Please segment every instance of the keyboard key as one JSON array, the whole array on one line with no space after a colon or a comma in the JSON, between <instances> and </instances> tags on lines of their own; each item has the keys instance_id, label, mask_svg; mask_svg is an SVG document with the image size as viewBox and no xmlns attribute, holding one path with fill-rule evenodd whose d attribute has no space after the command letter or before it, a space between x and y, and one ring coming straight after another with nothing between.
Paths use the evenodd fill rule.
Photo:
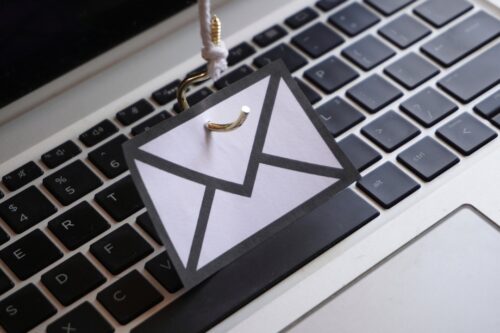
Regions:
<instances>
[{"instance_id":1,"label":"keyboard key","mask_svg":"<svg viewBox=\"0 0 500 333\"><path fill-rule=\"evenodd\" d=\"M0 229L0 245L4 243L10 239L9 235L1 228Z\"/></svg>"},{"instance_id":2,"label":"keyboard key","mask_svg":"<svg viewBox=\"0 0 500 333\"><path fill-rule=\"evenodd\" d=\"M1 269L0 272L0 294L2 294L13 287L14 285L13 283Z\"/></svg>"},{"instance_id":3,"label":"keyboard key","mask_svg":"<svg viewBox=\"0 0 500 333\"><path fill-rule=\"evenodd\" d=\"M404 49L412 45L425 37L432 32L425 26L412 17L406 14L403 14L387 24L377 31L381 35L398 47Z\"/></svg>"},{"instance_id":4,"label":"keyboard key","mask_svg":"<svg viewBox=\"0 0 500 333\"><path fill-rule=\"evenodd\" d=\"M138 272L135 270L126 275L110 286L97 294L97 299L112 315L120 324L125 325L149 309L163 300L163 296Z\"/></svg>"},{"instance_id":5,"label":"keyboard key","mask_svg":"<svg viewBox=\"0 0 500 333\"><path fill-rule=\"evenodd\" d=\"M498 59L500 59L500 44L497 45L478 56L438 81L438 85L448 93L463 103L468 103L486 91L500 82L500 66L498 66Z\"/></svg>"},{"instance_id":6,"label":"keyboard key","mask_svg":"<svg viewBox=\"0 0 500 333\"><path fill-rule=\"evenodd\" d=\"M353 164L359 172L361 172L381 159L382 157L378 152L354 134L350 134L338 143L342 151L347 155L349 159Z\"/></svg>"},{"instance_id":7,"label":"keyboard key","mask_svg":"<svg viewBox=\"0 0 500 333\"><path fill-rule=\"evenodd\" d=\"M78 155L82 150L72 141L69 140L62 144L42 155L41 159L46 166L52 169L60 165L74 157Z\"/></svg>"},{"instance_id":8,"label":"keyboard key","mask_svg":"<svg viewBox=\"0 0 500 333\"><path fill-rule=\"evenodd\" d=\"M301 80L295 78L295 80L302 91L311 104L314 104L321 100L321 96L308 85Z\"/></svg>"},{"instance_id":9,"label":"keyboard key","mask_svg":"<svg viewBox=\"0 0 500 333\"><path fill-rule=\"evenodd\" d=\"M165 111L161 111L161 112L152 117L148 119L136 126L132 128L131 132L133 136L135 136L149 130L150 129L162 121L167 119L171 117L171 115Z\"/></svg>"},{"instance_id":10,"label":"keyboard key","mask_svg":"<svg viewBox=\"0 0 500 333\"><path fill-rule=\"evenodd\" d=\"M166 252L162 252L162 253L146 263L145 267L148 272L170 293L174 293L178 291L183 287L181 282Z\"/></svg>"},{"instance_id":11,"label":"keyboard key","mask_svg":"<svg viewBox=\"0 0 500 333\"><path fill-rule=\"evenodd\" d=\"M219 90L224 88L241 79L245 77L253 72L253 69L246 65L243 65L222 77L214 83L215 88Z\"/></svg>"},{"instance_id":12,"label":"keyboard key","mask_svg":"<svg viewBox=\"0 0 500 333\"><path fill-rule=\"evenodd\" d=\"M4 328L6 332L27 332L29 331L56 313L56 309L34 285L30 283L1 301L0 304L0 325Z\"/></svg>"},{"instance_id":13,"label":"keyboard key","mask_svg":"<svg viewBox=\"0 0 500 333\"><path fill-rule=\"evenodd\" d=\"M354 36L358 34L379 22L379 18L365 7L357 2L349 5L350 6L345 7L329 17L328 21L333 25L349 36Z\"/></svg>"},{"instance_id":14,"label":"keyboard key","mask_svg":"<svg viewBox=\"0 0 500 333\"><path fill-rule=\"evenodd\" d=\"M160 245L162 245L162 242L158 234L155 229L151 220L147 212L146 212L138 216L136 221L139 226L152 238Z\"/></svg>"},{"instance_id":15,"label":"keyboard key","mask_svg":"<svg viewBox=\"0 0 500 333\"><path fill-rule=\"evenodd\" d=\"M193 93L188 96L187 97L188 105L193 106L212 94L212 90L208 88L205 87ZM174 106L174 111L177 113L183 111L178 103L177 102Z\"/></svg>"},{"instance_id":16,"label":"keyboard key","mask_svg":"<svg viewBox=\"0 0 500 333\"><path fill-rule=\"evenodd\" d=\"M425 127L429 128L436 124L457 110L459 107L450 100L432 88L427 87L404 102L399 106L401 110Z\"/></svg>"},{"instance_id":17,"label":"keyboard key","mask_svg":"<svg viewBox=\"0 0 500 333\"><path fill-rule=\"evenodd\" d=\"M459 162L459 158L435 140L429 137L425 137L425 138L416 143L398 155L397 159L419 177L423 180L428 182L434 179Z\"/></svg>"},{"instance_id":18,"label":"keyboard key","mask_svg":"<svg viewBox=\"0 0 500 333\"><path fill-rule=\"evenodd\" d=\"M0 204L0 216L9 226L12 230L18 234L21 233L35 225L56 212L57 210L55 206L34 186L30 186L18 194L5 201Z\"/></svg>"},{"instance_id":19,"label":"keyboard key","mask_svg":"<svg viewBox=\"0 0 500 333\"><path fill-rule=\"evenodd\" d=\"M429 0L414 9L414 13L434 26L439 28L445 25L463 14L474 7L468 2L463 0Z\"/></svg>"},{"instance_id":20,"label":"keyboard key","mask_svg":"<svg viewBox=\"0 0 500 333\"><path fill-rule=\"evenodd\" d=\"M1 200L4 196L3 192L1 190L0 192L0 198Z\"/></svg>"},{"instance_id":21,"label":"keyboard key","mask_svg":"<svg viewBox=\"0 0 500 333\"><path fill-rule=\"evenodd\" d=\"M500 129L500 115L498 115L494 116L491 120L491 123L495 126Z\"/></svg>"},{"instance_id":22,"label":"keyboard key","mask_svg":"<svg viewBox=\"0 0 500 333\"><path fill-rule=\"evenodd\" d=\"M273 43L286 35L287 33L285 29L278 25L274 25L261 33L255 36L254 35L253 42L255 43L259 46L261 47L265 47Z\"/></svg>"},{"instance_id":23,"label":"keyboard key","mask_svg":"<svg viewBox=\"0 0 500 333\"><path fill-rule=\"evenodd\" d=\"M423 45L421 49L424 53L442 65L447 67L452 65L491 41L500 35L500 21L487 13L481 11L474 14Z\"/></svg>"},{"instance_id":24,"label":"keyboard key","mask_svg":"<svg viewBox=\"0 0 500 333\"><path fill-rule=\"evenodd\" d=\"M15 274L20 280L25 280L62 257L61 251L38 229L36 229L25 236L17 240L5 248L0 253L0 257L4 262Z\"/></svg>"},{"instance_id":25,"label":"keyboard key","mask_svg":"<svg viewBox=\"0 0 500 333\"><path fill-rule=\"evenodd\" d=\"M297 70L307 64L306 59L300 55L295 51L285 44L281 44L259 56L254 59L254 65L259 68L264 66L278 59L282 59L289 71L293 72Z\"/></svg>"},{"instance_id":26,"label":"keyboard key","mask_svg":"<svg viewBox=\"0 0 500 333\"><path fill-rule=\"evenodd\" d=\"M363 70L367 71L375 67L386 60L395 55L394 51L376 38L371 35L368 35L342 50L342 55L354 63Z\"/></svg>"},{"instance_id":27,"label":"keyboard key","mask_svg":"<svg viewBox=\"0 0 500 333\"><path fill-rule=\"evenodd\" d=\"M41 281L54 296L64 305L69 305L95 289L106 281L105 277L85 258L83 254L78 253L41 276Z\"/></svg>"},{"instance_id":28,"label":"keyboard key","mask_svg":"<svg viewBox=\"0 0 500 333\"><path fill-rule=\"evenodd\" d=\"M181 81L180 80L176 80L159 89L152 94L152 97L155 102L160 105L164 105L176 99L177 88L179 85Z\"/></svg>"},{"instance_id":29,"label":"keyboard key","mask_svg":"<svg viewBox=\"0 0 500 333\"><path fill-rule=\"evenodd\" d=\"M34 180L43 174L43 171L32 161L31 161L9 173L2 178L2 181L7 188L11 191L14 191L20 188Z\"/></svg>"},{"instance_id":30,"label":"keyboard key","mask_svg":"<svg viewBox=\"0 0 500 333\"><path fill-rule=\"evenodd\" d=\"M102 238L98 241L90 246L90 251L112 274L116 275L120 273L145 257L153 251L153 249L128 223L119 228Z\"/></svg>"},{"instance_id":31,"label":"keyboard key","mask_svg":"<svg viewBox=\"0 0 500 333\"><path fill-rule=\"evenodd\" d=\"M420 130L395 112L390 110L361 129L361 133L370 139L385 151L388 152L392 152L420 134Z\"/></svg>"},{"instance_id":32,"label":"keyboard key","mask_svg":"<svg viewBox=\"0 0 500 333\"><path fill-rule=\"evenodd\" d=\"M391 15L405 7L411 3L415 1L416 0L365 0L365 2L371 6L384 15L387 16Z\"/></svg>"},{"instance_id":33,"label":"keyboard key","mask_svg":"<svg viewBox=\"0 0 500 333\"><path fill-rule=\"evenodd\" d=\"M312 8L308 7L307 7L292 15L285 20L285 24L289 27L293 29L297 29L310 22L319 16L318 15Z\"/></svg>"},{"instance_id":34,"label":"keyboard key","mask_svg":"<svg viewBox=\"0 0 500 333\"><path fill-rule=\"evenodd\" d=\"M425 82L439 73L439 69L428 61L419 56L415 53L411 52L390 65L384 69L384 73L389 76L407 89L413 89Z\"/></svg>"},{"instance_id":35,"label":"keyboard key","mask_svg":"<svg viewBox=\"0 0 500 333\"><path fill-rule=\"evenodd\" d=\"M353 80L357 78L359 74L344 62L333 56L332 56L304 72L304 77L326 93L332 93Z\"/></svg>"},{"instance_id":36,"label":"keyboard key","mask_svg":"<svg viewBox=\"0 0 500 333\"><path fill-rule=\"evenodd\" d=\"M468 113L463 113L457 117L438 129L436 132L437 136L450 145L462 154L467 156L473 153L483 146L497 137L497 133L485 125Z\"/></svg>"},{"instance_id":37,"label":"keyboard key","mask_svg":"<svg viewBox=\"0 0 500 333\"><path fill-rule=\"evenodd\" d=\"M497 91L497 92L491 95L478 104L474 107L474 111L481 116L486 119L489 119L495 116L500 113L500 90Z\"/></svg>"},{"instance_id":38,"label":"keyboard key","mask_svg":"<svg viewBox=\"0 0 500 333\"><path fill-rule=\"evenodd\" d=\"M149 114L153 112L154 108L151 104L144 99L142 99L137 102L122 110L117 113L116 116L118 120L122 125L127 126Z\"/></svg>"},{"instance_id":39,"label":"keyboard key","mask_svg":"<svg viewBox=\"0 0 500 333\"><path fill-rule=\"evenodd\" d=\"M62 204L66 206L81 198L88 193L102 185L102 181L80 160L77 160L47 177L43 179L43 184L58 200Z\"/></svg>"},{"instance_id":40,"label":"keyboard key","mask_svg":"<svg viewBox=\"0 0 500 333\"><path fill-rule=\"evenodd\" d=\"M316 6L325 12L330 10L336 7L342 3L346 1L344 0L321 0L316 2Z\"/></svg>"},{"instance_id":41,"label":"keyboard key","mask_svg":"<svg viewBox=\"0 0 500 333\"><path fill-rule=\"evenodd\" d=\"M242 43L230 49L229 48L229 53L227 58L227 62L229 66L232 66L245 59L255 53L255 49L247 43L246 42L242 42Z\"/></svg>"},{"instance_id":42,"label":"keyboard key","mask_svg":"<svg viewBox=\"0 0 500 333\"><path fill-rule=\"evenodd\" d=\"M109 137L118 131L117 127L109 120L104 120L83 133L79 137L80 141L84 143L88 147L93 146Z\"/></svg>"},{"instance_id":43,"label":"keyboard key","mask_svg":"<svg viewBox=\"0 0 500 333\"><path fill-rule=\"evenodd\" d=\"M126 136L121 134L113 139L102 145L88 154L89 159L105 176L111 179L119 175L128 170L123 153L122 146L123 143L128 140Z\"/></svg>"},{"instance_id":44,"label":"keyboard key","mask_svg":"<svg viewBox=\"0 0 500 333\"><path fill-rule=\"evenodd\" d=\"M389 209L419 189L420 185L397 167L392 162L386 162L360 179L361 180L356 185L384 208Z\"/></svg>"},{"instance_id":45,"label":"keyboard key","mask_svg":"<svg viewBox=\"0 0 500 333\"><path fill-rule=\"evenodd\" d=\"M344 42L343 38L322 23L316 23L307 29L301 32L291 39L292 43L312 58L316 58L331 50Z\"/></svg>"},{"instance_id":46,"label":"keyboard key","mask_svg":"<svg viewBox=\"0 0 500 333\"><path fill-rule=\"evenodd\" d=\"M104 219L88 202L83 201L52 220L48 223L48 227L53 234L62 242L67 249L74 250L111 227Z\"/></svg>"},{"instance_id":47,"label":"keyboard key","mask_svg":"<svg viewBox=\"0 0 500 333\"><path fill-rule=\"evenodd\" d=\"M47 326L47 333L78 333L82 332L103 333L111 333L115 330L89 302L84 302L54 322Z\"/></svg>"},{"instance_id":48,"label":"keyboard key","mask_svg":"<svg viewBox=\"0 0 500 333\"><path fill-rule=\"evenodd\" d=\"M347 90L346 95L370 113L374 113L382 109L403 95L401 91L377 74L374 74Z\"/></svg>"},{"instance_id":49,"label":"keyboard key","mask_svg":"<svg viewBox=\"0 0 500 333\"><path fill-rule=\"evenodd\" d=\"M142 201L130 176L127 176L120 180L95 195L95 199L100 206L115 220L119 222L123 220L144 207Z\"/></svg>"},{"instance_id":50,"label":"keyboard key","mask_svg":"<svg viewBox=\"0 0 500 333\"><path fill-rule=\"evenodd\" d=\"M348 130L365 119L365 116L349 104L339 97L336 97L323 104L318 108L316 109L321 119L331 134L336 137Z\"/></svg>"}]
</instances>

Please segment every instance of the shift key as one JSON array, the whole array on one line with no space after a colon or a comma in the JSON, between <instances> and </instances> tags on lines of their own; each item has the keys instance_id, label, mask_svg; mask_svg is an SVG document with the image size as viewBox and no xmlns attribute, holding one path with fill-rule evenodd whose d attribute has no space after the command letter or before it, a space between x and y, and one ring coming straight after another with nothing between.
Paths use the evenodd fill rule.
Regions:
<instances>
[{"instance_id":1,"label":"shift key","mask_svg":"<svg viewBox=\"0 0 500 333\"><path fill-rule=\"evenodd\" d=\"M475 98L500 82L500 67L499 63L500 55L500 44L498 44L457 69L439 81L438 84L440 87L463 103L467 103L471 101Z\"/></svg>"}]
</instances>

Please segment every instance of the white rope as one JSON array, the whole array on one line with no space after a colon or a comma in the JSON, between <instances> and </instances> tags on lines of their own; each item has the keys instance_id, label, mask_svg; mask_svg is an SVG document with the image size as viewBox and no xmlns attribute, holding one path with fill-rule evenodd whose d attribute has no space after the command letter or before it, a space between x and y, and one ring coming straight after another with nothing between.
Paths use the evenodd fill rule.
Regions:
<instances>
[{"instance_id":1,"label":"white rope","mask_svg":"<svg viewBox=\"0 0 500 333\"><path fill-rule=\"evenodd\" d=\"M200 30L203 46L201 52L202 56L207 62L207 70L210 77L214 81L219 79L221 75L227 68L227 61L228 51L223 41L222 40L218 46L214 44L211 39L211 23L210 0L198 0L199 6L198 13L199 11Z\"/></svg>"}]
</instances>

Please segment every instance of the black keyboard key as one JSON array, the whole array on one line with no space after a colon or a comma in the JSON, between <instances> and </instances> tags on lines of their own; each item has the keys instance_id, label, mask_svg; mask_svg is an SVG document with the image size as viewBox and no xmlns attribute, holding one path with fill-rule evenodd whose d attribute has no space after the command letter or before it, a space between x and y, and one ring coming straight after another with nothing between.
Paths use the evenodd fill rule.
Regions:
<instances>
[{"instance_id":1,"label":"black keyboard key","mask_svg":"<svg viewBox=\"0 0 500 333\"><path fill-rule=\"evenodd\" d=\"M153 112L154 108L151 104L144 99L141 100L120 111L115 116L122 125L127 126L149 114Z\"/></svg>"},{"instance_id":2,"label":"black keyboard key","mask_svg":"<svg viewBox=\"0 0 500 333\"><path fill-rule=\"evenodd\" d=\"M162 252L162 253L146 263L145 268L165 289L171 293L174 293L178 291L183 287L181 282L166 252Z\"/></svg>"},{"instance_id":3,"label":"black keyboard key","mask_svg":"<svg viewBox=\"0 0 500 333\"><path fill-rule=\"evenodd\" d=\"M336 7L342 3L346 1L344 0L321 0L316 2L316 6L325 12L330 10Z\"/></svg>"},{"instance_id":4,"label":"black keyboard key","mask_svg":"<svg viewBox=\"0 0 500 333\"><path fill-rule=\"evenodd\" d=\"M0 229L0 245L4 243L10 239L9 235L1 228Z\"/></svg>"},{"instance_id":5,"label":"black keyboard key","mask_svg":"<svg viewBox=\"0 0 500 333\"><path fill-rule=\"evenodd\" d=\"M41 276L41 281L47 288L59 301L63 305L69 305L95 289L106 281L105 277L85 258L83 254L78 253Z\"/></svg>"},{"instance_id":6,"label":"black keyboard key","mask_svg":"<svg viewBox=\"0 0 500 333\"><path fill-rule=\"evenodd\" d=\"M321 119L331 134L336 137L348 130L365 119L365 116L349 104L339 97L336 97L323 104L318 108L316 109Z\"/></svg>"},{"instance_id":7,"label":"black keyboard key","mask_svg":"<svg viewBox=\"0 0 500 333\"><path fill-rule=\"evenodd\" d=\"M398 47L404 49L412 45L425 37L431 33L432 31L412 17L406 14L402 14L402 15L382 27L378 31L380 35L381 35Z\"/></svg>"},{"instance_id":8,"label":"black keyboard key","mask_svg":"<svg viewBox=\"0 0 500 333\"><path fill-rule=\"evenodd\" d=\"M253 72L253 69L246 65L241 66L222 77L214 83L215 88L219 90L224 88L241 79L245 77Z\"/></svg>"},{"instance_id":9,"label":"black keyboard key","mask_svg":"<svg viewBox=\"0 0 500 333\"><path fill-rule=\"evenodd\" d=\"M205 87L187 96L188 105L193 106L207 97L212 94L212 90L211 89ZM183 111L178 103L177 102L174 106L174 111L177 113Z\"/></svg>"},{"instance_id":10,"label":"black keyboard key","mask_svg":"<svg viewBox=\"0 0 500 333\"><path fill-rule=\"evenodd\" d=\"M428 182L434 179L459 162L459 158L435 140L429 137L426 137L402 152L397 157L398 161L404 165L423 180Z\"/></svg>"},{"instance_id":11,"label":"black keyboard key","mask_svg":"<svg viewBox=\"0 0 500 333\"><path fill-rule=\"evenodd\" d=\"M435 76L439 73L439 69L428 61L424 59L420 56L412 52L411 52L396 61L384 69L384 73L389 76L407 89L413 89Z\"/></svg>"},{"instance_id":12,"label":"black keyboard key","mask_svg":"<svg viewBox=\"0 0 500 333\"><path fill-rule=\"evenodd\" d=\"M4 262L15 274L20 280L25 280L62 257L61 251L38 229L36 229L25 236L17 240L5 248L0 253L0 257Z\"/></svg>"},{"instance_id":13,"label":"black keyboard key","mask_svg":"<svg viewBox=\"0 0 500 333\"><path fill-rule=\"evenodd\" d=\"M171 117L171 115L165 111L161 111L161 112L150 118L132 128L131 132L133 136L135 136L149 130L150 129L154 126L163 121Z\"/></svg>"},{"instance_id":14,"label":"black keyboard key","mask_svg":"<svg viewBox=\"0 0 500 333\"><path fill-rule=\"evenodd\" d=\"M291 41L296 46L311 57L316 58L331 50L344 42L343 38L322 23L317 23L293 37Z\"/></svg>"},{"instance_id":15,"label":"black keyboard key","mask_svg":"<svg viewBox=\"0 0 500 333\"><path fill-rule=\"evenodd\" d=\"M48 225L49 230L62 242L67 249L74 250L100 234L110 227L103 217L87 202L83 201L65 212L49 222Z\"/></svg>"},{"instance_id":16,"label":"black keyboard key","mask_svg":"<svg viewBox=\"0 0 500 333\"><path fill-rule=\"evenodd\" d=\"M285 20L285 24L289 27L293 29L297 29L310 22L319 16L318 15L312 8L308 7L307 7L292 15Z\"/></svg>"},{"instance_id":17,"label":"black keyboard key","mask_svg":"<svg viewBox=\"0 0 500 333\"><path fill-rule=\"evenodd\" d=\"M296 82L311 104L314 104L321 100L321 96L307 84L302 81L302 80L295 78Z\"/></svg>"},{"instance_id":18,"label":"black keyboard key","mask_svg":"<svg viewBox=\"0 0 500 333\"><path fill-rule=\"evenodd\" d=\"M84 302L54 322L47 326L47 333L78 333L82 332L103 333L111 333L115 330L89 302Z\"/></svg>"},{"instance_id":19,"label":"black keyboard key","mask_svg":"<svg viewBox=\"0 0 500 333\"><path fill-rule=\"evenodd\" d=\"M462 114L441 127L436 131L436 135L462 154L467 156L473 153L483 146L497 137L497 133L485 125L468 113L462 113Z\"/></svg>"},{"instance_id":20,"label":"black keyboard key","mask_svg":"<svg viewBox=\"0 0 500 333\"><path fill-rule=\"evenodd\" d=\"M361 189L384 208L389 209L419 189L420 185L397 167L392 162L386 162L360 179L357 185Z\"/></svg>"},{"instance_id":21,"label":"black keyboard key","mask_svg":"<svg viewBox=\"0 0 500 333\"><path fill-rule=\"evenodd\" d=\"M107 177L111 179L125 172L128 168L125 161L122 148L123 143L128 140L126 136L122 134L102 145L88 154L89 160Z\"/></svg>"},{"instance_id":22,"label":"black keyboard key","mask_svg":"<svg viewBox=\"0 0 500 333\"><path fill-rule=\"evenodd\" d=\"M295 51L285 44L281 44L259 56L254 59L254 65L259 68L264 66L278 59L282 59L289 71L293 72L297 70L307 64L307 60Z\"/></svg>"},{"instance_id":23,"label":"black keyboard key","mask_svg":"<svg viewBox=\"0 0 500 333\"><path fill-rule=\"evenodd\" d=\"M362 69L367 71L375 67L395 55L394 51L376 38L371 35L368 35L349 46L342 51L342 55L343 55Z\"/></svg>"},{"instance_id":24,"label":"black keyboard key","mask_svg":"<svg viewBox=\"0 0 500 333\"><path fill-rule=\"evenodd\" d=\"M401 110L425 127L429 128L436 124L457 110L458 106L433 88L427 87L405 101L400 106Z\"/></svg>"},{"instance_id":25,"label":"black keyboard key","mask_svg":"<svg viewBox=\"0 0 500 333\"><path fill-rule=\"evenodd\" d=\"M2 181L7 188L11 191L14 191L29 183L37 178L43 174L41 168L32 161L31 161L9 173L2 178Z\"/></svg>"},{"instance_id":26,"label":"black keyboard key","mask_svg":"<svg viewBox=\"0 0 500 333\"><path fill-rule=\"evenodd\" d=\"M491 120L491 123L495 126L500 129L500 115L498 115L494 116Z\"/></svg>"},{"instance_id":27,"label":"black keyboard key","mask_svg":"<svg viewBox=\"0 0 500 333\"><path fill-rule=\"evenodd\" d=\"M47 177L43 181L44 185L58 200L62 204L66 206L72 203L102 185L102 181L80 160L77 160Z\"/></svg>"},{"instance_id":28,"label":"black keyboard key","mask_svg":"<svg viewBox=\"0 0 500 333\"><path fill-rule=\"evenodd\" d=\"M0 325L4 328L6 332L27 332L29 331L56 313L56 309L54 307L33 284L29 284L4 299L0 303Z\"/></svg>"},{"instance_id":29,"label":"black keyboard key","mask_svg":"<svg viewBox=\"0 0 500 333\"><path fill-rule=\"evenodd\" d=\"M403 95L401 91L377 74L374 74L347 90L346 95L370 113L374 113L382 109Z\"/></svg>"},{"instance_id":30,"label":"black keyboard key","mask_svg":"<svg viewBox=\"0 0 500 333\"><path fill-rule=\"evenodd\" d=\"M500 59L500 44L497 45L478 56L438 81L438 85L448 93L463 103L468 103L486 91L500 82L500 66L498 66L498 59Z\"/></svg>"},{"instance_id":31,"label":"black keyboard key","mask_svg":"<svg viewBox=\"0 0 500 333\"><path fill-rule=\"evenodd\" d=\"M255 49L247 43L246 42L242 42L242 43L230 49L229 48L229 53L227 58L227 62L229 66L232 66L245 59L255 53Z\"/></svg>"},{"instance_id":32,"label":"black keyboard key","mask_svg":"<svg viewBox=\"0 0 500 333\"><path fill-rule=\"evenodd\" d=\"M163 300L163 296L138 272L135 270L126 275L110 286L97 294L97 299L111 314L119 323L123 325L128 323L149 309Z\"/></svg>"},{"instance_id":33,"label":"black keyboard key","mask_svg":"<svg viewBox=\"0 0 500 333\"><path fill-rule=\"evenodd\" d=\"M138 216L136 221L139 226L152 238L160 245L162 245L162 242L155 228L154 227L152 222L147 212L146 212Z\"/></svg>"},{"instance_id":34,"label":"black keyboard key","mask_svg":"<svg viewBox=\"0 0 500 333\"><path fill-rule=\"evenodd\" d=\"M9 226L13 231L19 234L30 228L56 212L57 210L55 206L34 186L30 186L18 194L5 201L0 204L0 216Z\"/></svg>"},{"instance_id":35,"label":"black keyboard key","mask_svg":"<svg viewBox=\"0 0 500 333\"><path fill-rule=\"evenodd\" d=\"M493 40L500 35L500 21L487 13L481 11L474 14L425 44L420 48L423 52L442 65L447 67L452 65L486 44Z\"/></svg>"},{"instance_id":36,"label":"black keyboard key","mask_svg":"<svg viewBox=\"0 0 500 333\"><path fill-rule=\"evenodd\" d=\"M52 169L60 165L74 157L78 155L82 151L74 142L69 140L53 149L42 155L41 159L46 166Z\"/></svg>"},{"instance_id":37,"label":"black keyboard key","mask_svg":"<svg viewBox=\"0 0 500 333\"><path fill-rule=\"evenodd\" d=\"M429 0L414 9L414 13L434 26L439 28L445 25L463 14L474 7L468 2L463 0Z\"/></svg>"},{"instance_id":38,"label":"black keyboard key","mask_svg":"<svg viewBox=\"0 0 500 333\"><path fill-rule=\"evenodd\" d=\"M324 92L327 93L332 93L353 80L357 78L359 74L344 62L334 56L332 56L304 72L304 77L310 81Z\"/></svg>"},{"instance_id":39,"label":"black keyboard key","mask_svg":"<svg viewBox=\"0 0 500 333\"><path fill-rule=\"evenodd\" d=\"M154 92L153 91L152 97L155 102L160 105L164 105L176 99L177 89L181 81L179 80L175 80L175 81L170 83Z\"/></svg>"},{"instance_id":40,"label":"black keyboard key","mask_svg":"<svg viewBox=\"0 0 500 333\"><path fill-rule=\"evenodd\" d=\"M95 195L95 199L102 208L115 220L119 222L123 220L144 207L142 201L130 176L127 176L120 180Z\"/></svg>"},{"instance_id":41,"label":"black keyboard key","mask_svg":"<svg viewBox=\"0 0 500 333\"><path fill-rule=\"evenodd\" d=\"M349 36L354 36L358 34L379 22L379 18L365 7L359 3L355 2L344 8L336 12L336 13L329 17L328 21L333 25L345 33Z\"/></svg>"},{"instance_id":42,"label":"black keyboard key","mask_svg":"<svg viewBox=\"0 0 500 333\"><path fill-rule=\"evenodd\" d=\"M481 102L474 107L474 111L478 114L482 116L483 118L488 119L492 118L498 114L500 113L500 89L493 94L489 96Z\"/></svg>"},{"instance_id":43,"label":"black keyboard key","mask_svg":"<svg viewBox=\"0 0 500 333\"><path fill-rule=\"evenodd\" d=\"M253 38L253 42L257 44L257 45L261 47L265 47L273 43L286 35L287 33L285 29L278 25L275 25L271 27L260 33Z\"/></svg>"},{"instance_id":44,"label":"black keyboard key","mask_svg":"<svg viewBox=\"0 0 500 333\"><path fill-rule=\"evenodd\" d=\"M420 134L420 130L395 112L390 110L361 129L361 132L385 151L388 152L392 152Z\"/></svg>"},{"instance_id":45,"label":"black keyboard key","mask_svg":"<svg viewBox=\"0 0 500 333\"><path fill-rule=\"evenodd\" d=\"M94 146L96 144L104 140L112 135L118 131L117 127L109 120L104 120L86 131L79 136L80 141L84 143L88 147Z\"/></svg>"},{"instance_id":46,"label":"black keyboard key","mask_svg":"<svg viewBox=\"0 0 500 333\"><path fill-rule=\"evenodd\" d=\"M1 269L0 272L0 294L2 294L13 287L14 285L13 283Z\"/></svg>"},{"instance_id":47,"label":"black keyboard key","mask_svg":"<svg viewBox=\"0 0 500 333\"><path fill-rule=\"evenodd\" d=\"M90 251L112 274L116 275L120 273L145 257L153 251L153 249L129 224L125 224L107 235L95 243L90 246Z\"/></svg>"},{"instance_id":48,"label":"black keyboard key","mask_svg":"<svg viewBox=\"0 0 500 333\"><path fill-rule=\"evenodd\" d=\"M365 0L365 2L371 6L384 15L387 16L391 15L405 7L414 2L416 0Z\"/></svg>"},{"instance_id":49,"label":"black keyboard key","mask_svg":"<svg viewBox=\"0 0 500 333\"><path fill-rule=\"evenodd\" d=\"M350 160L359 172L361 172L381 159L382 157L378 152L354 134L350 134L338 143L342 151L348 156Z\"/></svg>"}]
</instances>

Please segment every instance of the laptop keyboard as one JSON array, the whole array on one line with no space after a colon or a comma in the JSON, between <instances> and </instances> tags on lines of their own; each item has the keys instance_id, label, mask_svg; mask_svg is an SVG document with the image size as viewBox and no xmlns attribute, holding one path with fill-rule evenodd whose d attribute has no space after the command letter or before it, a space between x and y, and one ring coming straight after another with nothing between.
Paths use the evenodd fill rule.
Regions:
<instances>
[{"instance_id":1,"label":"laptop keyboard","mask_svg":"<svg viewBox=\"0 0 500 333\"><path fill-rule=\"evenodd\" d=\"M365 208L363 224L378 216L377 210L389 209L420 189L423 183L432 181L497 137L500 126L500 91L488 91L500 83L500 43L500 21L484 11L474 10L469 2L460 0L396 1L371 0L348 2L341 0L321 0L277 21L274 25L230 49L228 61L230 69L220 80L195 87L187 97L191 106L276 59L283 60L331 133L362 174L357 194L350 190L339 196ZM20 161L19 166L3 176L0 194L0 258L3 262L0 271L0 325L8 332L25 332L44 322L48 332L66 332L79 331L110 332L132 322L165 299L172 299L182 292L182 285L171 265L127 171L121 147L122 143L181 112L175 100L176 89L182 78L172 78L164 86L116 113L114 119L104 119L79 135L62 142L33 161ZM475 112L454 114L462 103ZM408 52L404 50L421 41L421 48ZM382 158L393 151L396 155L394 162ZM353 210L351 219L355 225L360 211ZM335 95L345 85L349 85L344 95ZM397 101L398 111L386 107ZM435 135L422 132L430 127ZM361 133L346 133L355 128ZM428 84L436 76L437 84ZM478 52L486 44L489 49ZM486 98L477 100L484 93Z\"/></svg>"}]
</instances>

